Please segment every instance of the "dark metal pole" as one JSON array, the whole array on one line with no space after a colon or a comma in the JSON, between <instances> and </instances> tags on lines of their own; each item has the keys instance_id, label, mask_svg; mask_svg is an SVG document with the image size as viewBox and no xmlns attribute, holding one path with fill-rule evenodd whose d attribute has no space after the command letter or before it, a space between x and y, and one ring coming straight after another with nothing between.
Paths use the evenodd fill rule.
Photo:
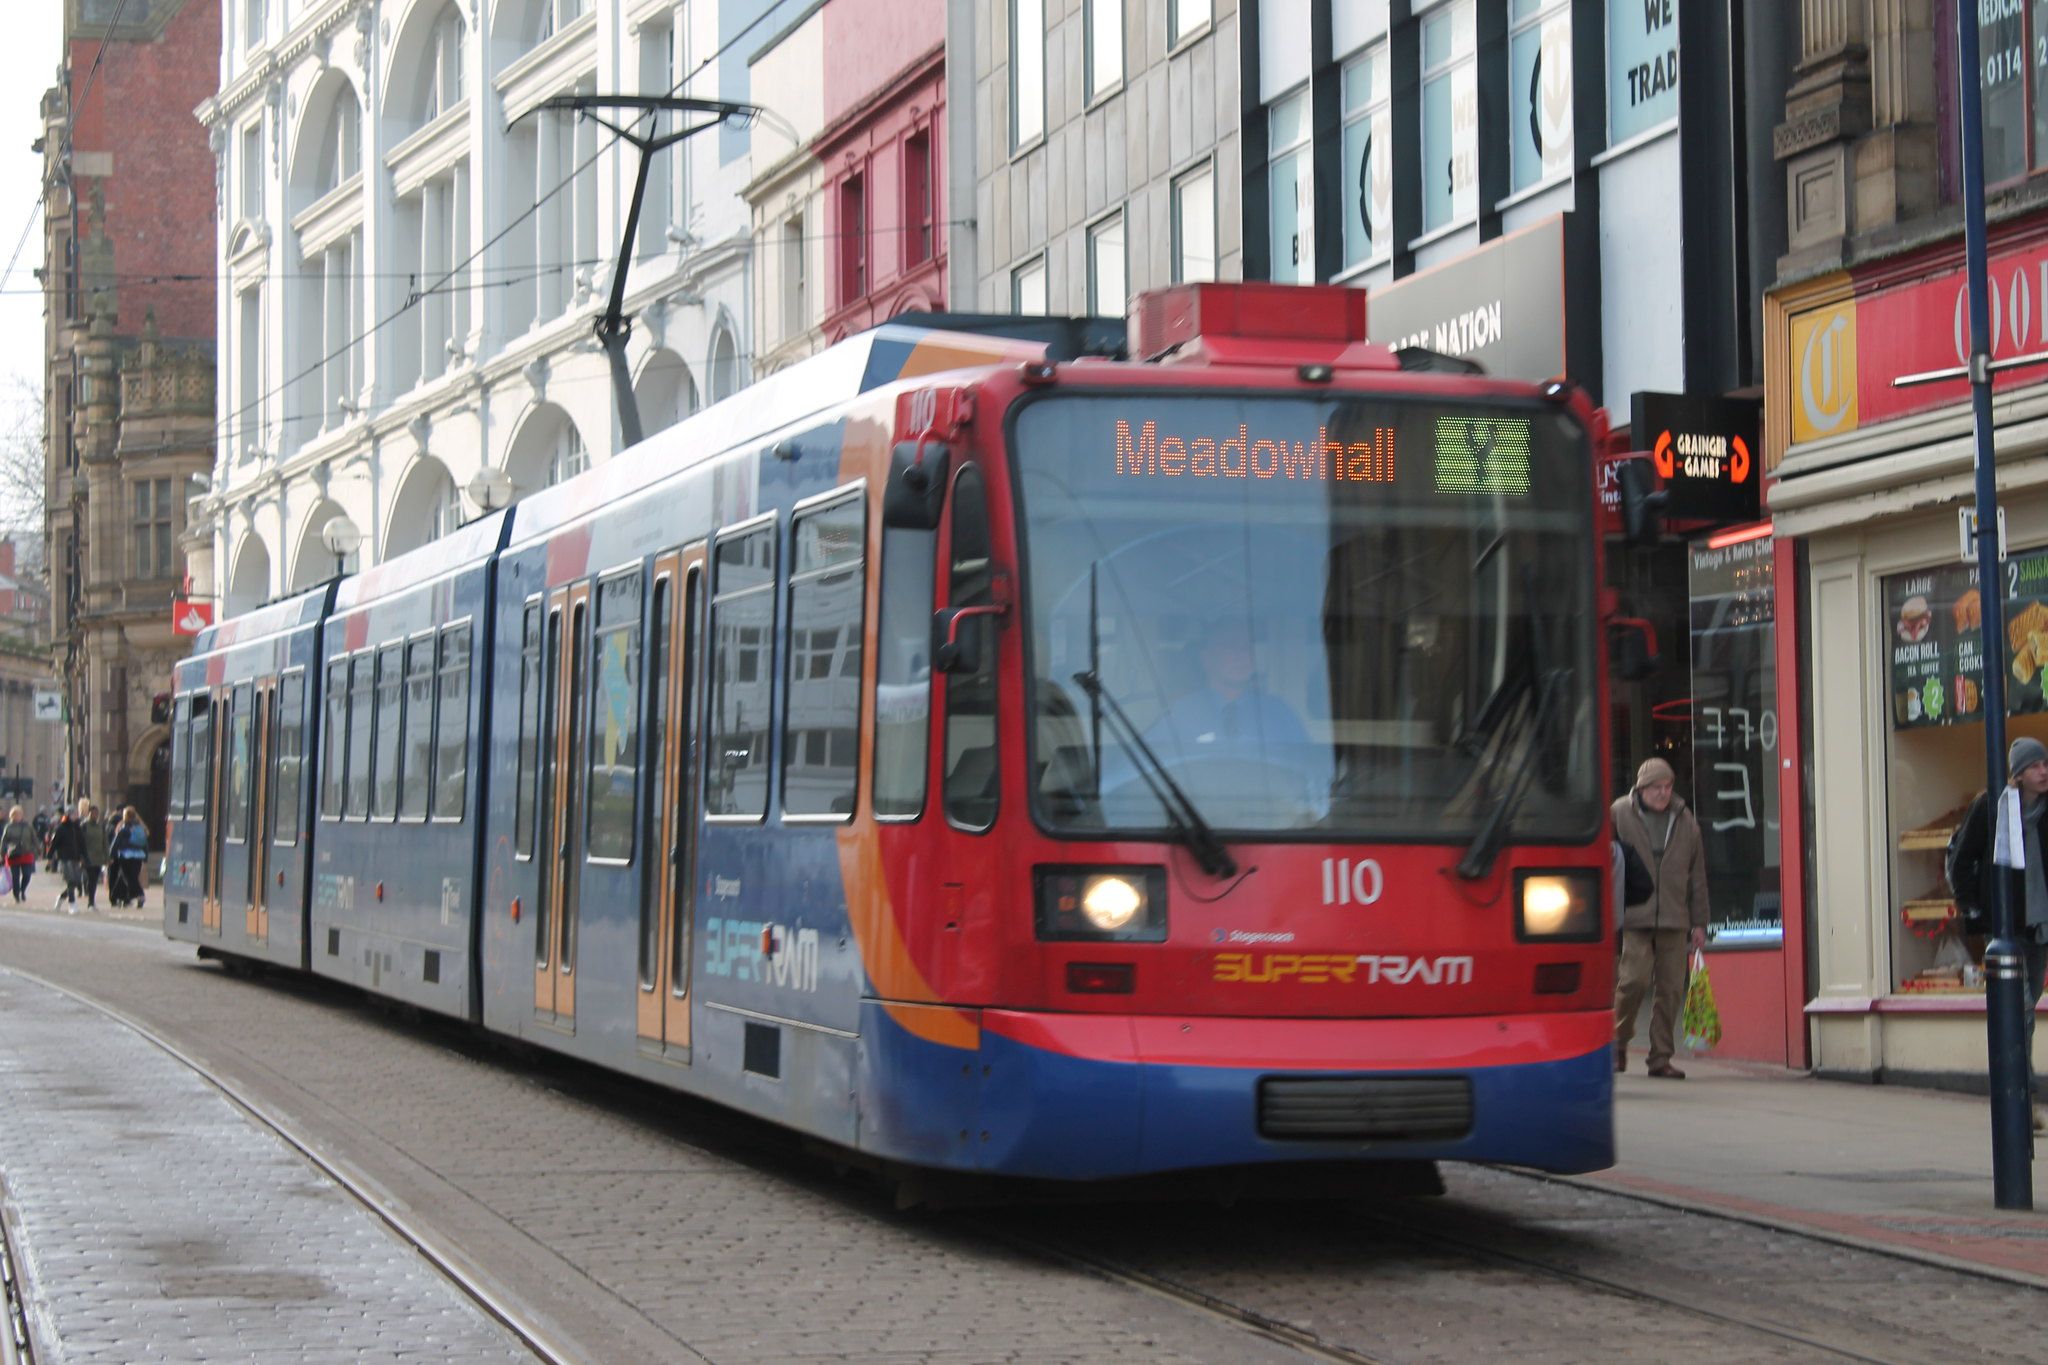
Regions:
<instances>
[{"instance_id":1,"label":"dark metal pole","mask_svg":"<svg viewBox=\"0 0 2048 1365\"><path fill-rule=\"evenodd\" d=\"M1980 591L1987 786L1995 828L1997 801L2007 782L2005 743L2005 654L2002 583L1999 577L1995 455L1992 403L1980 74L1982 70L1976 5L1958 5L1960 131L1970 332L1969 370L1975 431L1976 550ZM2027 1006L2018 918L2007 876L1993 875L1991 881L1994 936L1985 954L1994 1198L1998 1209L2032 1209Z\"/></svg>"}]
</instances>

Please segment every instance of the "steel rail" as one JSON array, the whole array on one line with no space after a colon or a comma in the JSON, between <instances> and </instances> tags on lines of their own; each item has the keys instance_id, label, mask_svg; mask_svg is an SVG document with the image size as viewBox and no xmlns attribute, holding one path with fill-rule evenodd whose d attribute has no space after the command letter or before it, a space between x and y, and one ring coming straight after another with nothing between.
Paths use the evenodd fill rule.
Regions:
<instances>
[{"instance_id":1,"label":"steel rail","mask_svg":"<svg viewBox=\"0 0 2048 1365\"><path fill-rule=\"evenodd\" d=\"M7 1195L4 1180L0 1180L0 1365L33 1365L35 1357L34 1344L29 1332L25 1285L14 1249L12 1231L15 1221L13 1204Z\"/></svg>"},{"instance_id":2,"label":"steel rail","mask_svg":"<svg viewBox=\"0 0 2048 1365\"><path fill-rule=\"evenodd\" d=\"M500 1324L546 1365L577 1365L578 1357L553 1340L548 1331L521 1311L514 1301L452 1246L378 1197L374 1185L339 1160L324 1154L280 1117L224 1078L202 1060L174 1044L140 1020L118 1008L16 965L7 971L45 987L121 1023L191 1071L249 1117L273 1133L412 1248L489 1317Z\"/></svg>"}]
</instances>

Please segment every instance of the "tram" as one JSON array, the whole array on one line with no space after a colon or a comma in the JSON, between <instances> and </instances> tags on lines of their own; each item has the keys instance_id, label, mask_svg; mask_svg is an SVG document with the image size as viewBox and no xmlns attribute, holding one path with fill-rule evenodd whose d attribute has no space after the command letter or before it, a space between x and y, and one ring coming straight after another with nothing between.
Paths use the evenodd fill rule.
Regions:
<instances>
[{"instance_id":1,"label":"tram","mask_svg":"<svg viewBox=\"0 0 2048 1365\"><path fill-rule=\"evenodd\" d=\"M846 341L433 545L210 628L177 671L165 933L202 951L303 970L754 1114L851 1153L900 1167L1073 1181L1300 1163L1492 1161L1574 1173L1612 1164L1611 955L1595 466L1601 416L1575 388L1497 381L1442 357L1366 344L1364 294L1341 288L1195 284L1140 298L1130 323L986 318L894 322Z\"/></svg>"}]
</instances>

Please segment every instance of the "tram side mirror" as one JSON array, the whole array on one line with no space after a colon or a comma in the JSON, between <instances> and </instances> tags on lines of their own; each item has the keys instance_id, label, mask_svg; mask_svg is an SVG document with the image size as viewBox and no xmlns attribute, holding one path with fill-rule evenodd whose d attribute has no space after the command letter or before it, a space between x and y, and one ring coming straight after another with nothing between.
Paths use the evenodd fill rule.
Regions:
<instances>
[{"instance_id":1,"label":"tram side mirror","mask_svg":"<svg viewBox=\"0 0 2048 1365\"><path fill-rule=\"evenodd\" d=\"M1621 461L1614 467L1620 495L1625 542L1635 547L1655 544L1662 537L1664 511L1669 499L1669 493L1658 488L1649 459L1637 458Z\"/></svg>"},{"instance_id":2,"label":"tram side mirror","mask_svg":"<svg viewBox=\"0 0 2048 1365\"><path fill-rule=\"evenodd\" d=\"M890 476L884 493L883 520L885 528L934 531L939 524L944 501L949 450L941 441L901 441L892 448Z\"/></svg>"},{"instance_id":3,"label":"tram side mirror","mask_svg":"<svg viewBox=\"0 0 2048 1365\"><path fill-rule=\"evenodd\" d=\"M933 618L932 640L933 668L938 673L962 672L971 674L979 671L981 632L978 618L990 612L988 607L941 608Z\"/></svg>"},{"instance_id":4,"label":"tram side mirror","mask_svg":"<svg viewBox=\"0 0 2048 1365\"><path fill-rule=\"evenodd\" d=\"M1609 648L1610 670L1614 676L1627 681L1642 681L1655 675L1661 667L1654 627L1648 620L1637 618L1614 618L1609 623Z\"/></svg>"}]
</instances>

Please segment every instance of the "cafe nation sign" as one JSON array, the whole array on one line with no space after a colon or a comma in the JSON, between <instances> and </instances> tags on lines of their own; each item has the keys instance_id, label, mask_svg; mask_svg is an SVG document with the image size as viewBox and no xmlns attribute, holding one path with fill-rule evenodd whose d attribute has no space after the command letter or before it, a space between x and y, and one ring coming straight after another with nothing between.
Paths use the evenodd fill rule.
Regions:
<instances>
[{"instance_id":1,"label":"cafe nation sign","mask_svg":"<svg viewBox=\"0 0 2048 1365\"><path fill-rule=\"evenodd\" d=\"M1631 397L1631 430L1637 447L1651 451L1652 464L1670 498L1664 513L1673 519L1733 523L1756 521L1761 513L1760 437L1762 404L1757 400L1637 392Z\"/></svg>"}]
</instances>

